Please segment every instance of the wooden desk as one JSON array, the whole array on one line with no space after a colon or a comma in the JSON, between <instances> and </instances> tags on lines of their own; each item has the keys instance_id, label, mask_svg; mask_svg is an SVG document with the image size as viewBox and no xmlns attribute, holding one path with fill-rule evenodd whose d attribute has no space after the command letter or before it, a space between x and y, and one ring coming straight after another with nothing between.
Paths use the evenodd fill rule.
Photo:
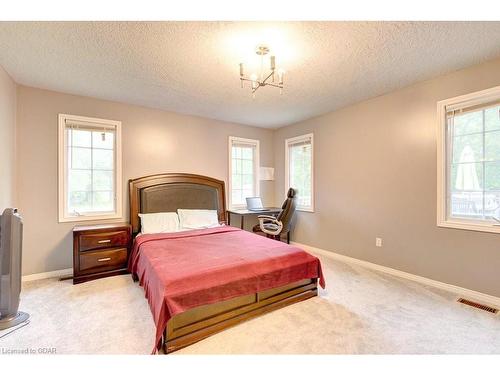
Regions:
<instances>
[{"instance_id":1,"label":"wooden desk","mask_svg":"<svg viewBox=\"0 0 500 375\"><path fill-rule=\"evenodd\" d=\"M240 216L240 228L244 230L244 217L247 216L270 215L275 215L281 212L281 210L283 209L279 208L272 207L265 210L256 211L252 211L247 209L239 209L229 210L227 211L228 215L228 225L231 225L231 215L235 215Z\"/></svg>"}]
</instances>

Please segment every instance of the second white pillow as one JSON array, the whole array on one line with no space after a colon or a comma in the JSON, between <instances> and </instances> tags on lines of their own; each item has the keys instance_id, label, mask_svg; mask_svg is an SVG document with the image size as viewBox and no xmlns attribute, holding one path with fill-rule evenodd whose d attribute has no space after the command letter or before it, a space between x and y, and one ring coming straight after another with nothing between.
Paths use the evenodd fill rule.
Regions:
<instances>
[{"instance_id":1,"label":"second white pillow","mask_svg":"<svg viewBox=\"0 0 500 375\"><path fill-rule=\"evenodd\" d=\"M177 209L178 213L180 224L181 229L194 229L209 228L216 227L220 225L218 219L217 210L189 209Z\"/></svg>"}]
</instances>

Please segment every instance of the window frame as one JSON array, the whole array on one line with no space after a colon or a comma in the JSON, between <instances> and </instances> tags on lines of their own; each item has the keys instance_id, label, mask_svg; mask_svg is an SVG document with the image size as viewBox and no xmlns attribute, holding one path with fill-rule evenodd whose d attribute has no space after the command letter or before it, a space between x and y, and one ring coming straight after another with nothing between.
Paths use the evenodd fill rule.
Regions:
<instances>
[{"instance_id":1,"label":"window frame","mask_svg":"<svg viewBox=\"0 0 500 375\"><path fill-rule=\"evenodd\" d=\"M301 206L297 205L295 210L306 212L315 212L315 204L314 173L314 133L309 133L302 135L285 139L285 194L287 193L290 187L290 170L289 149L290 145L296 144L302 141L310 139L311 145L311 206Z\"/></svg>"},{"instance_id":2,"label":"window frame","mask_svg":"<svg viewBox=\"0 0 500 375\"><path fill-rule=\"evenodd\" d=\"M122 204L123 200L122 181L122 153L121 122L119 121L88 117L65 114L59 114L58 119L58 217L59 223L68 222L78 222L117 219L123 219L123 209ZM104 125L115 127L115 163L114 168L115 190L115 211L112 213L96 214L98 213L88 214L84 214L76 216L69 214L67 209L68 183L68 179L67 140L65 136L66 132L66 120L85 122L92 126L98 127Z\"/></svg>"},{"instance_id":3,"label":"window frame","mask_svg":"<svg viewBox=\"0 0 500 375\"><path fill-rule=\"evenodd\" d=\"M437 106L437 117L438 115L437 128L437 226L441 227L493 233L500 233L500 225L489 221L460 218L456 218L448 217L448 186L449 182L448 173L448 168L449 150L447 128L447 108L457 109L483 105L485 106L489 103L500 100L500 86L444 100L438 101Z\"/></svg>"},{"instance_id":4,"label":"window frame","mask_svg":"<svg viewBox=\"0 0 500 375\"><path fill-rule=\"evenodd\" d=\"M238 204L234 205L232 202L232 147L234 142L238 143L247 144L255 147L254 172L255 179L254 184L254 188L255 196L260 196L260 181L259 177L260 157L260 140L254 139L244 138L233 136L229 136L228 141L228 172L229 170L228 179L228 207L231 209L241 209L246 208L246 204Z\"/></svg>"}]
</instances>

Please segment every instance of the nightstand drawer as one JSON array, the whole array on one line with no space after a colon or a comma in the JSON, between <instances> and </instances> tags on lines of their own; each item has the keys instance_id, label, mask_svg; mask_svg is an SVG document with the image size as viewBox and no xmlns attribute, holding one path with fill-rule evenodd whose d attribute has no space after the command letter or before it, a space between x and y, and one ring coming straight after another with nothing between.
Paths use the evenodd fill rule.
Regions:
<instances>
[{"instance_id":1,"label":"nightstand drawer","mask_svg":"<svg viewBox=\"0 0 500 375\"><path fill-rule=\"evenodd\" d=\"M106 248L123 246L127 246L129 239L129 235L127 231L113 231L115 232L110 232L91 234L84 234L80 235L80 242L79 247L80 251L85 251L97 249L102 248Z\"/></svg>"},{"instance_id":2,"label":"nightstand drawer","mask_svg":"<svg viewBox=\"0 0 500 375\"><path fill-rule=\"evenodd\" d=\"M89 251L80 254L79 258L80 270L81 273L98 272L114 269L126 268L127 264L127 248L115 248L115 249L95 251Z\"/></svg>"}]
</instances>

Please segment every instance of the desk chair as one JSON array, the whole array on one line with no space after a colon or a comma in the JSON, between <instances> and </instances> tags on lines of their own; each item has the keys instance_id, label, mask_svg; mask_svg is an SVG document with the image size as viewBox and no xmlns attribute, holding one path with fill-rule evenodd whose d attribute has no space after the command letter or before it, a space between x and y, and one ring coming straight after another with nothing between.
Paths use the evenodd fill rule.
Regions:
<instances>
[{"instance_id":1,"label":"desk chair","mask_svg":"<svg viewBox=\"0 0 500 375\"><path fill-rule=\"evenodd\" d=\"M296 208L296 193L294 189L290 188L287 194L287 198L283 203L281 212L275 218L274 216L262 215L258 216L259 224L253 227L253 232L263 232L268 237L280 241L283 234L286 234L287 243L290 244L290 224Z\"/></svg>"}]
</instances>

